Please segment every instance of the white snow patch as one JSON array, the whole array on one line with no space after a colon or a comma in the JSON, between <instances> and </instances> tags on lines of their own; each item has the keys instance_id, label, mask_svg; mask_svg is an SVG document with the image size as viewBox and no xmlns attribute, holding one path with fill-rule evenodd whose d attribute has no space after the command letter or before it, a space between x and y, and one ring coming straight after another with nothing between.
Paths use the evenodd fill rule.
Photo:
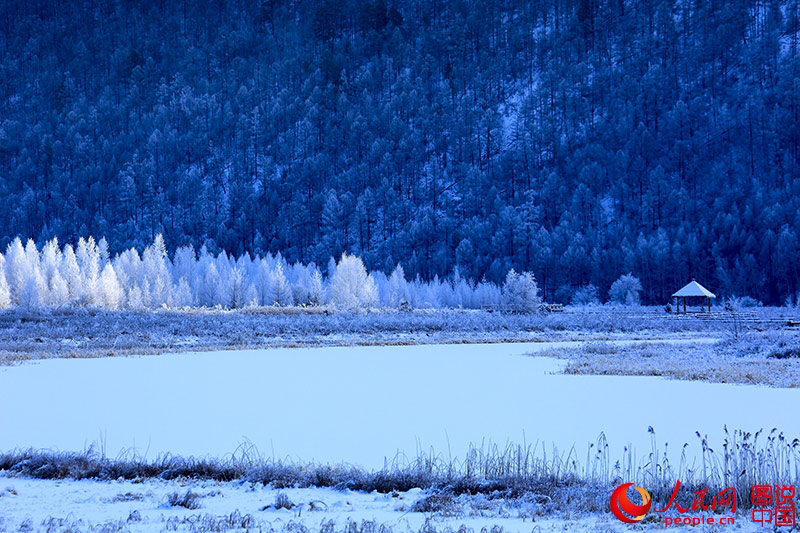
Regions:
<instances>
[{"instance_id":1,"label":"white snow patch","mask_svg":"<svg viewBox=\"0 0 800 533\"><path fill-rule=\"evenodd\" d=\"M427 525L441 532L448 529L455 532L462 524L476 532L499 525L505 533L538 531L617 532L630 531L630 527L619 522L609 513L575 514L567 509L546 517L536 516L525 503L497 501L490 508L475 509L468 506L451 516L410 511L411 505L426 494L418 489L391 494L365 493L318 488L276 490L259 484L149 480L141 483L124 481L63 481L8 478L0 476L0 531L118 531L145 532L171 530L194 531L201 524L236 513L240 524L247 519L248 530L281 531L291 522L304 525L314 532L324 523L333 522L339 532L350 522L372 521L391 527L394 533L417 532ZM191 510L167 505L168 494L176 493L182 495L190 490L199 495L200 508ZM738 512L735 526L702 527L702 531L755 531L758 527L745 512ZM297 506L290 510L269 508L281 491ZM634 526L639 530L663 530L663 521L658 521Z\"/></svg>"}]
</instances>

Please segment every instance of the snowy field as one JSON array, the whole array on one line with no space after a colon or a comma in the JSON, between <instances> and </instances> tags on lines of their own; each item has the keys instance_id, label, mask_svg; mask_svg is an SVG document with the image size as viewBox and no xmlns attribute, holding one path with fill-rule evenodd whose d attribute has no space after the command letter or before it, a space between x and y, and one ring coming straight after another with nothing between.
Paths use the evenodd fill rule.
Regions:
<instances>
[{"instance_id":1,"label":"snowy field","mask_svg":"<svg viewBox=\"0 0 800 533\"><path fill-rule=\"evenodd\" d=\"M710 442L720 442L723 426L750 431L775 428L790 433L799 426L796 411L760 407L798 405L800 391L637 377L561 375L562 361L522 355L569 343L513 343L509 344L314 348L192 353L142 357L44 361L0 368L0 389L15 408L0 411L0 450L33 447L78 451L93 445L111 457L126 451L150 458L160 454L225 456L244 443L254 445L263 456L307 462L355 464L370 469L381 468L385 463L427 452L462 458L470 445L518 443L535 444L542 452L566 455L574 447L580 459L602 433L610 445L611 457L622 457L623 446L640 450L642 457L651 451L650 425L654 428L658 443L668 442L677 451L684 443L697 444L696 431L709 435Z\"/></svg>"},{"instance_id":2,"label":"snowy field","mask_svg":"<svg viewBox=\"0 0 800 533\"><path fill-rule=\"evenodd\" d=\"M539 341L664 337L721 336L725 334L727 314L720 313L714 321L691 315L667 315L661 308L647 307L596 306L588 308L567 308L563 313L537 314L505 313L466 309L417 309L406 312L379 310L361 313L345 313L325 308L271 307L230 311L210 309L188 311L162 310L151 312L85 310L33 313L16 310L0 310L0 365L22 360L62 357L68 358L234 349L372 344L378 345ZM792 315L784 308L766 308L763 315L783 326Z\"/></svg>"},{"instance_id":3,"label":"snowy field","mask_svg":"<svg viewBox=\"0 0 800 533\"><path fill-rule=\"evenodd\" d=\"M479 496L472 498L454 498L442 511L434 513L424 509L425 494L418 489L387 494L354 492L322 488L277 490L257 484L238 482L173 482L149 480L140 483L117 481L61 481L0 478L0 531L59 531L147 532L170 531L269 531L293 533L371 533L440 532L479 533L571 531L582 532L624 532L633 528L619 522L609 513L577 513L566 508L556 514L543 516L538 514L535 495L528 500L511 502ZM706 532L723 531L758 531L759 527L740 512L734 525L693 528ZM183 497L190 491L197 497L190 500L192 509L168 503L171 495ZM638 530L664 530L663 517L632 527ZM286 496L291 508L274 508L280 493Z\"/></svg>"},{"instance_id":4,"label":"snowy field","mask_svg":"<svg viewBox=\"0 0 800 533\"><path fill-rule=\"evenodd\" d=\"M685 442L689 469L700 468L701 447L695 431L707 436L712 446L722 442L724 426L752 432L777 428L793 439L800 419L792 407L800 401L799 390L634 377L567 375L559 373L567 361L535 356L535 352L580 346L574 342L521 343L288 348L85 359L50 359L0 367L0 390L13 409L0 410L0 451L27 448L76 451L91 447L108 456L155 458L160 455L227 457L240 451L297 464L353 464L372 471L432 454L445 463L463 458L471 446L486 449L511 443L530 445L543 459L561 455L564 464L583 463L588 472L589 456L601 448L610 462L630 458L642 465L653 448L652 425L659 455L668 443L673 464ZM431 511L421 504L431 494L417 489L383 494L321 488L294 488L283 491L295 507L275 510L278 489L258 483L148 479L140 481L80 481L18 478L0 473L0 531L195 531L254 530L368 533L457 531L463 526L477 532L497 525L505 531L626 531L610 514L546 507L535 493L515 499L460 495ZM670 340L675 351L713 339ZM195 494L188 509L169 502L170 496L180 499L190 490ZM737 526L718 530L754 530L754 525L741 514ZM663 523L650 521L645 529L661 529ZM597 441L602 433L609 445Z\"/></svg>"}]
</instances>

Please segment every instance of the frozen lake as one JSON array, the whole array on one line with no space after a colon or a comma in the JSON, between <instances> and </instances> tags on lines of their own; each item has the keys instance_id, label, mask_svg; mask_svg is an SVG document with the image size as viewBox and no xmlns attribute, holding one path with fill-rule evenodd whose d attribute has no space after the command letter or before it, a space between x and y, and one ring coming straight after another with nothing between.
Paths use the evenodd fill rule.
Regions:
<instances>
[{"instance_id":1,"label":"frozen lake","mask_svg":"<svg viewBox=\"0 0 800 533\"><path fill-rule=\"evenodd\" d=\"M579 460L586 457L587 446L604 431L615 460L625 445L633 445L642 457L650 451L649 425L654 427L660 448L666 440L675 451L685 442L697 444L696 431L709 434L713 446L721 437L723 427L753 431L775 427L793 437L799 425L800 390L674 381L659 378L559 375L562 361L523 354L563 343L515 343L511 344L372 347L339 347L213 352L125 358L51 360L0 368L0 388L5 406L0 412L0 450L31 447L77 451L98 442L110 457L132 448L151 459L160 453L224 456L248 440L265 456L320 462L347 462L377 469L398 453L414 457L418 449L462 457L470 443L536 443L565 452L575 445Z\"/></svg>"}]
</instances>

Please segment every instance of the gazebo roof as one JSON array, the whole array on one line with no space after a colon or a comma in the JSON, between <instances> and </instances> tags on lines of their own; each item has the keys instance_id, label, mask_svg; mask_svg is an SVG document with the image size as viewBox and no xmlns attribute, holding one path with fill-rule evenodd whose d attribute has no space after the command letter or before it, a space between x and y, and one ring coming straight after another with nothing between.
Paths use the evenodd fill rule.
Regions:
<instances>
[{"instance_id":1,"label":"gazebo roof","mask_svg":"<svg viewBox=\"0 0 800 533\"><path fill-rule=\"evenodd\" d=\"M715 298L715 295L698 283L693 280L671 296L676 297L701 297L703 296L711 298Z\"/></svg>"}]
</instances>

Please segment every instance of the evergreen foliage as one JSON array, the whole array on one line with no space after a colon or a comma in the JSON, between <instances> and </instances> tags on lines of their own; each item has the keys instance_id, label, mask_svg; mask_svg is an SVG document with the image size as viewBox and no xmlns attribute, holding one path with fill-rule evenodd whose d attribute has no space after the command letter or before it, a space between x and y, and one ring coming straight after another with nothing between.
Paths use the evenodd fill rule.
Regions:
<instances>
[{"instance_id":1,"label":"evergreen foliage","mask_svg":"<svg viewBox=\"0 0 800 533\"><path fill-rule=\"evenodd\" d=\"M278 251L287 266L298 262L322 264L346 251L360 256L368 269L388 272L400 261L410 279L440 280L458 268L463 277L501 284L510 269L535 272L545 299L568 301L576 288L592 284L604 295L622 271L641 279L643 303L661 303L693 276L720 294L751 294L772 305L800 292L800 107L800 3L796 0L706 2L569 0L476 2L415 0L214 2L74 2L6 0L0 20L0 212L0 250L12 245L4 271L12 305L63 304L99 305L110 296L103 273L110 256L132 249L120 262L131 267L116 273L128 304L152 308L167 302L164 250L200 250L195 272L184 272L179 301L236 306L321 300L321 294L273 293L275 283L255 269L234 274L253 283L228 285L234 266L218 258L221 251L265 257L271 274ZM38 242L85 240L77 248L47 249L39 278L24 266L32 254L13 243L32 234ZM160 233L165 237L136 265L136 255ZM106 235L108 242L90 243L89 235ZM435 304L419 293L415 305ZM493 289L476 287L488 299Z\"/></svg>"}]
</instances>

